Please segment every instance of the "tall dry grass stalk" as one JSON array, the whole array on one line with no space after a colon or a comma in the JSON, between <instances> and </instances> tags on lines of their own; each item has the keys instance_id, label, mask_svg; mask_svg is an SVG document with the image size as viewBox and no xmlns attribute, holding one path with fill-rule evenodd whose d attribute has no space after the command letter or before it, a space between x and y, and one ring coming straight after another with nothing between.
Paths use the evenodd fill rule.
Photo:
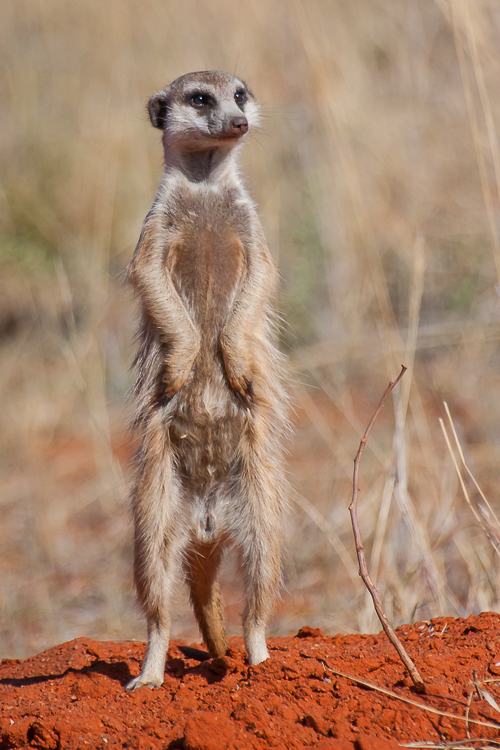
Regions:
<instances>
[{"instance_id":1,"label":"tall dry grass stalk","mask_svg":"<svg viewBox=\"0 0 500 750\"><path fill-rule=\"evenodd\" d=\"M382 387L403 362L409 369L391 408L386 408L364 458L361 527L385 609L393 623L500 607L495 550L462 497L457 476L437 421L447 400L466 463L498 515L500 410L498 365L500 332L498 223L500 172L498 140L500 10L495 0L379 0L287 0L275 4L155 0L5 1L2 7L0 54L6 75L1 79L0 144L0 396L3 407L0 513L0 649L5 656L24 655L71 636L142 637L130 581L130 533L127 509L128 460L133 451L126 429L135 312L122 278L162 169L158 135L148 124L145 105L149 95L186 71L220 67L248 80L263 105L263 126L243 152L243 165L282 274L283 347L292 355L298 432L291 446L290 474L294 489L288 529L287 592L278 608L272 632L286 633L304 623L345 631L377 627L357 576L348 515L352 462L364 426ZM230 621L238 622L239 590L232 582L231 559L223 576ZM176 632L193 638L196 631L181 597Z\"/></svg>"}]
</instances>

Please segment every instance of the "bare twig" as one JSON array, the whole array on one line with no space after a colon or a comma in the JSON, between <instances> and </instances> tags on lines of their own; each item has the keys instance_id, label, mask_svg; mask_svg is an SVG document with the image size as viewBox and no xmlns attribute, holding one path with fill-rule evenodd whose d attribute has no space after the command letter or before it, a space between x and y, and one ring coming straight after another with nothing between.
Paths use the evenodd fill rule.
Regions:
<instances>
[{"instance_id":1,"label":"bare twig","mask_svg":"<svg viewBox=\"0 0 500 750\"><path fill-rule=\"evenodd\" d=\"M469 718L470 710L474 693L474 689L471 689L467 697L466 711L465 712L466 728L467 738L470 739Z\"/></svg>"},{"instance_id":2,"label":"bare twig","mask_svg":"<svg viewBox=\"0 0 500 750\"><path fill-rule=\"evenodd\" d=\"M496 711L500 714L500 707L497 702L491 694L482 687L482 682L478 681L477 678L476 670L473 670L473 683L477 693L479 699L483 699Z\"/></svg>"},{"instance_id":3,"label":"bare twig","mask_svg":"<svg viewBox=\"0 0 500 750\"><path fill-rule=\"evenodd\" d=\"M476 481L466 462L447 403L443 401L455 442L462 464L473 483L478 493L483 500L488 510L486 511L478 505L473 504L451 445L446 428L442 419L438 420L442 430L448 450L450 454L464 497L476 520L485 533L493 548L496 554L500 555L499 547L500 543L500 523L489 502Z\"/></svg>"},{"instance_id":4,"label":"bare twig","mask_svg":"<svg viewBox=\"0 0 500 750\"><path fill-rule=\"evenodd\" d=\"M379 686L375 684L343 672L330 666L320 657L316 657L317 661L321 663L327 670L336 675L349 680L355 683L411 705L429 713L445 717L462 722L467 722L484 727L499 729L500 725L475 719L468 719L464 716L445 711L442 711L405 697L388 689Z\"/></svg>"},{"instance_id":5,"label":"bare twig","mask_svg":"<svg viewBox=\"0 0 500 750\"><path fill-rule=\"evenodd\" d=\"M358 487L360 461L370 432L388 396L403 376L407 368L403 365L400 373L396 380L390 382L360 442L359 448L354 462L353 485L352 501L349 507L359 566L359 573L372 598L376 612L386 634L396 650L404 665L407 669L416 688L420 691L424 691L424 683L422 678L388 620L382 605L378 591L371 579L368 570L357 515L357 505L359 493L359 485Z\"/></svg>"},{"instance_id":6,"label":"bare twig","mask_svg":"<svg viewBox=\"0 0 500 750\"><path fill-rule=\"evenodd\" d=\"M498 741L482 738L473 738L475 739L457 740L447 743L442 743L436 744L431 741L413 742L401 745L401 747L410 748L417 748L425 750L494 750L494 748L500 745ZM480 747L474 746L469 743L482 743Z\"/></svg>"},{"instance_id":7,"label":"bare twig","mask_svg":"<svg viewBox=\"0 0 500 750\"><path fill-rule=\"evenodd\" d=\"M499 541L499 536L500 522L492 507L467 464L456 430L447 402L443 402L444 407L448 418L458 452L463 466L474 485L476 489L486 506L491 516L487 518L488 526L494 537ZM495 551L498 551L498 544L494 544Z\"/></svg>"}]
</instances>

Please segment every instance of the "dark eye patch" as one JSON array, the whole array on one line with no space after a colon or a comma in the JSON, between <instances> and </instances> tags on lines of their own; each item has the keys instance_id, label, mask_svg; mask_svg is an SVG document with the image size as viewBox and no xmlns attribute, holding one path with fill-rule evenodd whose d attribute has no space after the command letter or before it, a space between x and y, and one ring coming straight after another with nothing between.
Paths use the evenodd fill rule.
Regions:
<instances>
[{"instance_id":1,"label":"dark eye patch","mask_svg":"<svg viewBox=\"0 0 500 750\"><path fill-rule=\"evenodd\" d=\"M211 106L215 103L213 97L208 94L201 92L194 92L188 96L188 103L192 106L196 108L201 108Z\"/></svg>"}]
</instances>

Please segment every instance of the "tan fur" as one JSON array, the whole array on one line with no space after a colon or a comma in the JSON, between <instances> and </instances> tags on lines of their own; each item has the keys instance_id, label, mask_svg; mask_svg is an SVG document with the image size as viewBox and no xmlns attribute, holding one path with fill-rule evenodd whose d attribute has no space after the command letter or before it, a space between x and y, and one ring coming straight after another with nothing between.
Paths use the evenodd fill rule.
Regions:
<instances>
[{"instance_id":1,"label":"tan fur","mask_svg":"<svg viewBox=\"0 0 500 750\"><path fill-rule=\"evenodd\" d=\"M133 499L135 530L135 578L138 595L148 621L148 650L140 675L129 683L128 689L162 684L169 637L171 600L180 575L189 583L194 612L210 654L220 655L228 648L222 604L216 576L224 549L234 544L240 553L245 587L244 634L250 664L266 660L265 628L280 579L281 522L286 493L281 444L287 427L287 399L283 386L284 362L274 343L273 313L270 304L277 277L256 212L241 183L234 158L246 132L257 123L257 106L246 84L225 73L210 71L181 77L149 101L152 124L162 129L166 169L128 270L142 308L135 392L137 406L135 426L141 437Z\"/></svg>"}]
</instances>

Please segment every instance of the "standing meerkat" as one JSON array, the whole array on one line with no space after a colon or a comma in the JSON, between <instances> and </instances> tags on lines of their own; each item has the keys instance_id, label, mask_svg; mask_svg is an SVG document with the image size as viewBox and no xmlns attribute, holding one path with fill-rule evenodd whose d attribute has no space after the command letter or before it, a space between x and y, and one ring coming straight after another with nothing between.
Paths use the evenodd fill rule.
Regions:
<instances>
[{"instance_id":1,"label":"standing meerkat","mask_svg":"<svg viewBox=\"0 0 500 750\"><path fill-rule=\"evenodd\" d=\"M135 584L148 623L148 647L141 673L127 685L128 690L162 685L171 623L171 602L179 574L186 578L196 619L211 656L223 654L228 645L221 599L216 576L224 549L233 544L239 551L244 581L243 631L250 664L258 664L269 657L264 632L281 575L281 523L286 494L282 441L287 428L287 397L283 386L284 362L275 344L271 303L277 275L257 215L238 173L236 156L248 132L258 123L258 108L249 87L239 79L217 70L183 75L149 100L148 109L152 124L163 131L165 170L153 205L147 216L128 272L142 309L135 393L137 408L134 425L141 439L133 498L135 533Z\"/></svg>"}]
</instances>

